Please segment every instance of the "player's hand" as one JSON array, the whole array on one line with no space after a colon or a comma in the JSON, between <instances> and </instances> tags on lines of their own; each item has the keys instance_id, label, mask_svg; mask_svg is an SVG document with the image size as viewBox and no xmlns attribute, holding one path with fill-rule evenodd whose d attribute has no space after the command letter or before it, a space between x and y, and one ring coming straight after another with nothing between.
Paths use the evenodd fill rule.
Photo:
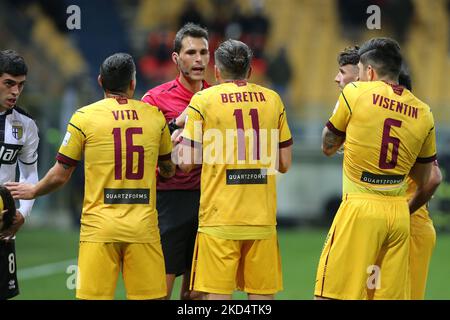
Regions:
<instances>
[{"instance_id":1,"label":"player's hand","mask_svg":"<svg viewBox=\"0 0 450 320\"><path fill-rule=\"evenodd\" d=\"M0 233L0 240L7 241L11 240L15 235L21 227L24 224L25 220L22 214L17 210L16 209L16 213L13 219L13 223L12 224L9 228L5 230Z\"/></svg>"},{"instance_id":2,"label":"player's hand","mask_svg":"<svg viewBox=\"0 0 450 320\"><path fill-rule=\"evenodd\" d=\"M174 131L171 136L171 140L173 145L174 146L178 145L181 141L182 137L181 138L181 134L183 130L181 128Z\"/></svg>"},{"instance_id":3,"label":"player's hand","mask_svg":"<svg viewBox=\"0 0 450 320\"><path fill-rule=\"evenodd\" d=\"M11 192L11 194L14 199L30 200L35 198L34 185L32 184L23 183L15 182L8 182L3 185Z\"/></svg>"}]
</instances>

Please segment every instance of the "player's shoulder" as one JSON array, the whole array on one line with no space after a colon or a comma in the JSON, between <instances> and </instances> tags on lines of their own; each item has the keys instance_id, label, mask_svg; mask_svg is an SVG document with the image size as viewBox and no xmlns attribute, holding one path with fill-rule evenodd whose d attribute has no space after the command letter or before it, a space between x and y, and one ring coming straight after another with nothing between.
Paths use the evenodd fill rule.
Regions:
<instances>
[{"instance_id":1,"label":"player's shoulder","mask_svg":"<svg viewBox=\"0 0 450 320\"><path fill-rule=\"evenodd\" d=\"M220 85L214 85L216 86L211 86L203 89L193 94L192 98L190 102L191 104L200 101L205 101L203 102L209 101L210 97L214 96L223 92L221 89Z\"/></svg>"},{"instance_id":2,"label":"player's shoulder","mask_svg":"<svg viewBox=\"0 0 450 320\"><path fill-rule=\"evenodd\" d=\"M161 84L150 89L145 93L141 100L143 100L147 97L154 97L158 96L162 94L166 94L177 88L179 85L176 79L171 81Z\"/></svg>"},{"instance_id":3,"label":"player's shoulder","mask_svg":"<svg viewBox=\"0 0 450 320\"><path fill-rule=\"evenodd\" d=\"M255 92L259 92L263 93L266 97L272 98L276 98L276 99L280 98L279 94L274 90L270 88L258 84L252 83L248 83L249 90Z\"/></svg>"},{"instance_id":4,"label":"player's shoulder","mask_svg":"<svg viewBox=\"0 0 450 320\"><path fill-rule=\"evenodd\" d=\"M35 120L27 111L22 108L18 106L15 106L13 110L16 114L18 116L31 121L35 121Z\"/></svg>"},{"instance_id":5,"label":"player's shoulder","mask_svg":"<svg viewBox=\"0 0 450 320\"><path fill-rule=\"evenodd\" d=\"M146 102L140 100L136 100L132 99L130 102L134 108L138 110L142 110L142 112L153 113L160 113L162 114L161 110L155 105L146 103Z\"/></svg>"},{"instance_id":6,"label":"player's shoulder","mask_svg":"<svg viewBox=\"0 0 450 320\"><path fill-rule=\"evenodd\" d=\"M102 103L100 103L104 100L99 100L101 101L97 101L88 105L83 106L78 108L75 110L74 115L83 115L94 111L102 106Z\"/></svg>"},{"instance_id":7,"label":"player's shoulder","mask_svg":"<svg viewBox=\"0 0 450 320\"><path fill-rule=\"evenodd\" d=\"M164 116L162 112L157 106L138 100L136 100L132 99L131 101L130 99L130 103L135 110L140 114L145 114L150 118L154 119L156 118L164 122L165 123L166 121Z\"/></svg>"},{"instance_id":8,"label":"player's shoulder","mask_svg":"<svg viewBox=\"0 0 450 320\"><path fill-rule=\"evenodd\" d=\"M29 128L33 127L35 131L39 130L35 119L26 111L23 108L16 106L12 109L12 113L13 117L11 119L13 127L14 126L18 126L16 125L23 126Z\"/></svg>"},{"instance_id":9,"label":"player's shoulder","mask_svg":"<svg viewBox=\"0 0 450 320\"><path fill-rule=\"evenodd\" d=\"M414 102L410 103L416 107L417 107L426 111L427 112L432 113L431 108L427 103L423 101L415 95L410 91L406 89L405 89L409 95L410 95Z\"/></svg>"},{"instance_id":10,"label":"player's shoulder","mask_svg":"<svg viewBox=\"0 0 450 320\"><path fill-rule=\"evenodd\" d=\"M369 90L372 90L380 86L382 86L382 84L376 81L371 81L373 82L367 81L355 81L347 84L342 91L343 93L348 95L352 94L356 95L361 94Z\"/></svg>"}]
</instances>

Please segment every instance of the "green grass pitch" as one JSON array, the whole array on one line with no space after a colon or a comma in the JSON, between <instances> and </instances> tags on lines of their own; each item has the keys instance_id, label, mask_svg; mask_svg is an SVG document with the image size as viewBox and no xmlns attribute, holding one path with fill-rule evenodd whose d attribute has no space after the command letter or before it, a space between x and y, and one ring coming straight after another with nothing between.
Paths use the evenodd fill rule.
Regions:
<instances>
[{"instance_id":1,"label":"green grass pitch","mask_svg":"<svg viewBox=\"0 0 450 320\"><path fill-rule=\"evenodd\" d=\"M24 229L18 234L16 242L19 284L21 293L15 300L58 300L75 299L75 290L67 288L67 283L71 283L70 278L72 274L67 272L67 267L76 260L78 247L78 231L60 231L48 229ZM277 295L276 299L298 300L307 300L312 298L314 286L316 268L326 233L326 229L291 229L289 230L279 230L279 241L282 257L284 284L284 290ZM450 234L438 234L437 243L430 268L426 299L450 299L450 279L449 275L450 261ZM116 294L116 299L126 299L123 283L119 279ZM177 300L181 278L177 278L172 298ZM235 293L234 299L245 299L246 295L242 293Z\"/></svg>"}]
</instances>

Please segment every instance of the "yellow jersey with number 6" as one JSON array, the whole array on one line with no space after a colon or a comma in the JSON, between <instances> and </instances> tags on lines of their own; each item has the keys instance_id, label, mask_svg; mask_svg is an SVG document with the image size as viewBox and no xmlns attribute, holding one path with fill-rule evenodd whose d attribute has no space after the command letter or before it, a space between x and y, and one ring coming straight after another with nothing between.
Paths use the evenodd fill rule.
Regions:
<instances>
[{"instance_id":1,"label":"yellow jersey with number 6","mask_svg":"<svg viewBox=\"0 0 450 320\"><path fill-rule=\"evenodd\" d=\"M395 196L404 196L407 186L405 179L415 162L430 162L436 160L436 149L434 120L429 106L418 99L408 90L400 86L387 83L383 81L354 82L347 85L342 92L332 115L327 124L328 128L336 134L345 137L343 171L343 193L372 193Z\"/></svg>"}]
</instances>

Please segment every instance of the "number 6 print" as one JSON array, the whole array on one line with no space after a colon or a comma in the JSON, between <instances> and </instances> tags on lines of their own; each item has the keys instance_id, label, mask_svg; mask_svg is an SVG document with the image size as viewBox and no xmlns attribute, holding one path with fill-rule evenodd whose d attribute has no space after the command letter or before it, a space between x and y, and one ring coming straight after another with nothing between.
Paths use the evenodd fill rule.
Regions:
<instances>
[{"instance_id":1,"label":"number 6 print","mask_svg":"<svg viewBox=\"0 0 450 320\"><path fill-rule=\"evenodd\" d=\"M387 118L384 123L382 138L381 149L380 153L379 166L380 169L393 169L397 165L398 151L400 143L400 139L395 137L390 136L391 127L401 127L402 121L390 118ZM389 148L389 144L392 144L392 158L388 163L387 156Z\"/></svg>"}]
</instances>

